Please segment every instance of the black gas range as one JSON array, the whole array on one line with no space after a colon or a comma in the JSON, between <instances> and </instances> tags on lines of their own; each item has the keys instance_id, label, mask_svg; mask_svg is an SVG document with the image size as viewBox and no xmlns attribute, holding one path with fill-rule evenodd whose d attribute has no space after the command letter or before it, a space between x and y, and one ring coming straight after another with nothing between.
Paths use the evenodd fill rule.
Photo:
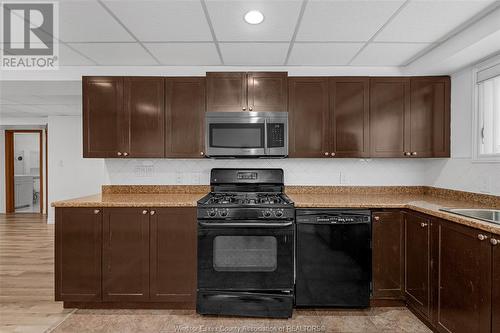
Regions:
<instances>
[{"instance_id":1,"label":"black gas range","mask_svg":"<svg viewBox=\"0 0 500 333\"><path fill-rule=\"evenodd\" d=\"M233 315L267 317L290 317L292 313L294 281L294 231L295 211L293 202L284 194L283 169L211 169L211 193L198 201L198 279L197 312L201 314Z\"/></svg>"}]
</instances>

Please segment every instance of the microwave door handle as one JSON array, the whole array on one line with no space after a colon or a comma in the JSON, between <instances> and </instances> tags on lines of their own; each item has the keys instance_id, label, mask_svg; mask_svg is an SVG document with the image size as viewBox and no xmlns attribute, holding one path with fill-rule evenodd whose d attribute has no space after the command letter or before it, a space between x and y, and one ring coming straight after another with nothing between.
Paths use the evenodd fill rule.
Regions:
<instances>
[{"instance_id":1,"label":"microwave door handle","mask_svg":"<svg viewBox=\"0 0 500 333\"><path fill-rule=\"evenodd\" d=\"M265 118L264 121L264 155L268 155L268 133L267 118Z\"/></svg>"}]
</instances>

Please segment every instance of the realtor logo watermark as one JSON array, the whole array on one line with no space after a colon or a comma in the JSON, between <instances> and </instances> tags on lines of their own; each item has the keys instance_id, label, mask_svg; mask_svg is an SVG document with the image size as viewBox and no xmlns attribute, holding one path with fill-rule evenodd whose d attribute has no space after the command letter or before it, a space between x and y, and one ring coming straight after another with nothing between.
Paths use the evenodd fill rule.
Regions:
<instances>
[{"instance_id":1,"label":"realtor logo watermark","mask_svg":"<svg viewBox=\"0 0 500 333\"><path fill-rule=\"evenodd\" d=\"M2 36L0 69L5 70L50 70L58 68L58 2L1 2L1 9L2 27L3 31Z\"/></svg>"}]
</instances>

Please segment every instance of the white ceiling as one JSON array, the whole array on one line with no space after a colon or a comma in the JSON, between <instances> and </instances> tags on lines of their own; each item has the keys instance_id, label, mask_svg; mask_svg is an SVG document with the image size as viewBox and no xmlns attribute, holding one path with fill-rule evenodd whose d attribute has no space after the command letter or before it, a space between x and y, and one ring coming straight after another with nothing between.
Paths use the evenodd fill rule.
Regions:
<instances>
[{"instance_id":1,"label":"white ceiling","mask_svg":"<svg viewBox=\"0 0 500 333\"><path fill-rule=\"evenodd\" d=\"M488 0L281 0L246 1L237 0L64 0L59 2L59 12L60 66L97 66L242 65L305 65L328 66L334 65L393 66L405 66L415 58L452 35L495 6L500 1ZM265 17L263 24L250 25L243 21L244 14L251 9L261 10Z\"/></svg>"},{"instance_id":2,"label":"white ceiling","mask_svg":"<svg viewBox=\"0 0 500 333\"><path fill-rule=\"evenodd\" d=\"M60 0L59 5L59 57L61 66L76 66L108 69L112 66L340 66L400 67L408 66L453 38L500 6L499 0L287 0L265 0L259 1L233 0ZM78 115L81 111L81 83L73 81L0 81L0 117L22 117L56 115ZM261 25L249 25L243 21L244 14L251 9L261 10L265 17Z\"/></svg>"}]
</instances>

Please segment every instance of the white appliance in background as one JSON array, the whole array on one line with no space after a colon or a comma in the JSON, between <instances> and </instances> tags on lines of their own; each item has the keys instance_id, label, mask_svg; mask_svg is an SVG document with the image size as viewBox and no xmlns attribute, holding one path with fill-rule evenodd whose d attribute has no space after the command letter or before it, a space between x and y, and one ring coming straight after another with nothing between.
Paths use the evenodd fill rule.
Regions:
<instances>
[{"instance_id":1,"label":"white appliance in background","mask_svg":"<svg viewBox=\"0 0 500 333\"><path fill-rule=\"evenodd\" d=\"M15 189L14 187L15 199L15 209L33 206L34 176L26 175L14 175L14 183Z\"/></svg>"}]
</instances>

